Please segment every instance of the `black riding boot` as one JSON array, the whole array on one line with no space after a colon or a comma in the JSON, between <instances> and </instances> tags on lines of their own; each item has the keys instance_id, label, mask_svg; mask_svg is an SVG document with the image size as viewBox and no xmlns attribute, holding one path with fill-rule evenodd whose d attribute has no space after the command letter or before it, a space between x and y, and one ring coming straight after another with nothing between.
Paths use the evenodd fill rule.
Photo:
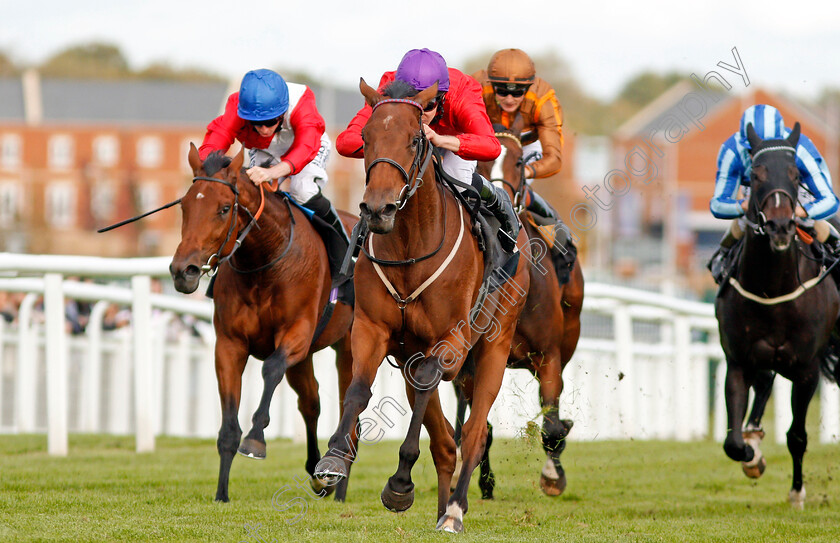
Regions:
<instances>
[{"instance_id":1,"label":"black riding boot","mask_svg":"<svg viewBox=\"0 0 840 543\"><path fill-rule=\"evenodd\" d=\"M329 225L339 234L346 245L350 244L349 238L339 217L337 212L328 199L320 192L301 205L313 211L320 218Z\"/></svg>"},{"instance_id":2,"label":"black riding boot","mask_svg":"<svg viewBox=\"0 0 840 543\"><path fill-rule=\"evenodd\" d=\"M526 209L540 216L557 222L559 218L557 213L550 204L549 204L538 194L528 186L527 190L530 197L530 203Z\"/></svg>"},{"instance_id":3,"label":"black riding boot","mask_svg":"<svg viewBox=\"0 0 840 543\"><path fill-rule=\"evenodd\" d=\"M512 253L516 245L516 241L520 228L519 222L509 198L505 190L495 186L478 174L474 173L472 183L479 193L481 199L485 204L487 208L499 221L502 227L498 234L498 238L502 246L507 252Z\"/></svg>"},{"instance_id":4,"label":"black riding boot","mask_svg":"<svg viewBox=\"0 0 840 543\"><path fill-rule=\"evenodd\" d=\"M713 255L707 265L716 284L720 284L723 278L725 271L725 266L727 263L727 256L737 240L732 234L729 229L721 240L719 248Z\"/></svg>"}]
</instances>

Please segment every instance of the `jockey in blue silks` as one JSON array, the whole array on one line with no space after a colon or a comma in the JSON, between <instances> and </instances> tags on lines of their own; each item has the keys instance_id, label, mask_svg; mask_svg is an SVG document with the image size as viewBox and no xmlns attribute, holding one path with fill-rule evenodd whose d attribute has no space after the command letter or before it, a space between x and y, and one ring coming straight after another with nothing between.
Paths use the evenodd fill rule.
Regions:
<instances>
[{"instance_id":1,"label":"jockey in blue silks","mask_svg":"<svg viewBox=\"0 0 840 543\"><path fill-rule=\"evenodd\" d=\"M747 135L747 125L752 124L758 136L765 140L786 138L792 131L785 126L781 115L777 109L769 105L759 104L747 108L741 118L739 131L728 138L721 147L717 161L717 171L714 194L710 202L710 209L715 218L734 219L720 244L720 248L711 259L709 267L716 282L720 282L724 269L725 257L736 241L742 238L745 226L743 220L747 207L752 166ZM801 134L796 151L796 164L801 176L800 181L799 201L796 210L797 217L810 219L816 232L816 239L836 251L840 236L835 228L825 220L833 216L838 208L838 199L832 189L831 177L826 164L813 143L806 135ZM738 194L743 186L744 195Z\"/></svg>"}]
</instances>

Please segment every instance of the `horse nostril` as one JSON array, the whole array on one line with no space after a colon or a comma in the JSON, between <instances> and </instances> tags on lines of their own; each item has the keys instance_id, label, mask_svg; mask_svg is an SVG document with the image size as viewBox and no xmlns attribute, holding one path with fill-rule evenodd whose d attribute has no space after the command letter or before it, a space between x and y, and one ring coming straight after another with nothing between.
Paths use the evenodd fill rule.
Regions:
<instances>
[{"instance_id":1,"label":"horse nostril","mask_svg":"<svg viewBox=\"0 0 840 543\"><path fill-rule=\"evenodd\" d=\"M370 210L368 206L365 202L361 202L359 205L361 215L364 216L370 216Z\"/></svg>"},{"instance_id":2,"label":"horse nostril","mask_svg":"<svg viewBox=\"0 0 840 543\"><path fill-rule=\"evenodd\" d=\"M389 203L384 206L381 210L381 214L384 216L390 216L395 214L397 210L397 205L393 203Z\"/></svg>"},{"instance_id":3,"label":"horse nostril","mask_svg":"<svg viewBox=\"0 0 840 543\"><path fill-rule=\"evenodd\" d=\"M189 265L184 269L183 274L186 277L192 277L200 275L201 270L198 266L194 265Z\"/></svg>"}]
</instances>

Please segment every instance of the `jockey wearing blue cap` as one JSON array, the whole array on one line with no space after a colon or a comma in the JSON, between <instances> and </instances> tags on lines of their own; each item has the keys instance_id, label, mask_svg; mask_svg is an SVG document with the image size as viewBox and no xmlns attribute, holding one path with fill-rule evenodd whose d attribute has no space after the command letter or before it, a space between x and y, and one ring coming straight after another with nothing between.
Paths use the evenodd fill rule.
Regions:
<instances>
[{"instance_id":1,"label":"jockey wearing blue cap","mask_svg":"<svg viewBox=\"0 0 840 543\"><path fill-rule=\"evenodd\" d=\"M746 213L751 170L750 145L747 138L747 125L752 124L756 132L763 140L787 138L791 130L785 126L781 115L777 109L769 105L759 104L748 108L742 115L739 131L728 138L721 147L717 161L717 173L714 195L710 203L710 210L715 217L725 219L740 219L732 222L721 243L720 249L712 258L709 267L715 280L719 282L723 274L725 257L733 245L743 236L744 226L741 219ZM832 189L831 177L826 164L810 139L802 133L797 146L796 164L801 176L799 202L796 209L796 217L813 219L817 239L834 250L840 237L834 227L824 220L832 217L838 208L838 199ZM739 198L739 191L744 186L744 196Z\"/></svg>"}]
</instances>

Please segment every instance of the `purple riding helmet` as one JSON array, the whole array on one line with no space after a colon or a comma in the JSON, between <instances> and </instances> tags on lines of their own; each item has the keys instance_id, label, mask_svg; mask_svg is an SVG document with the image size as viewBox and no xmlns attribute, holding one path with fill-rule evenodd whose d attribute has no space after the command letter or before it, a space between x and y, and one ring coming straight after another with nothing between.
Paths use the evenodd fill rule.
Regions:
<instances>
[{"instance_id":1,"label":"purple riding helmet","mask_svg":"<svg viewBox=\"0 0 840 543\"><path fill-rule=\"evenodd\" d=\"M394 78L412 85L418 92L431 87L437 80L438 84L438 92L447 92L449 87L449 76L446 61L439 53L425 48L421 49L412 49L405 54L398 67Z\"/></svg>"}]
</instances>

